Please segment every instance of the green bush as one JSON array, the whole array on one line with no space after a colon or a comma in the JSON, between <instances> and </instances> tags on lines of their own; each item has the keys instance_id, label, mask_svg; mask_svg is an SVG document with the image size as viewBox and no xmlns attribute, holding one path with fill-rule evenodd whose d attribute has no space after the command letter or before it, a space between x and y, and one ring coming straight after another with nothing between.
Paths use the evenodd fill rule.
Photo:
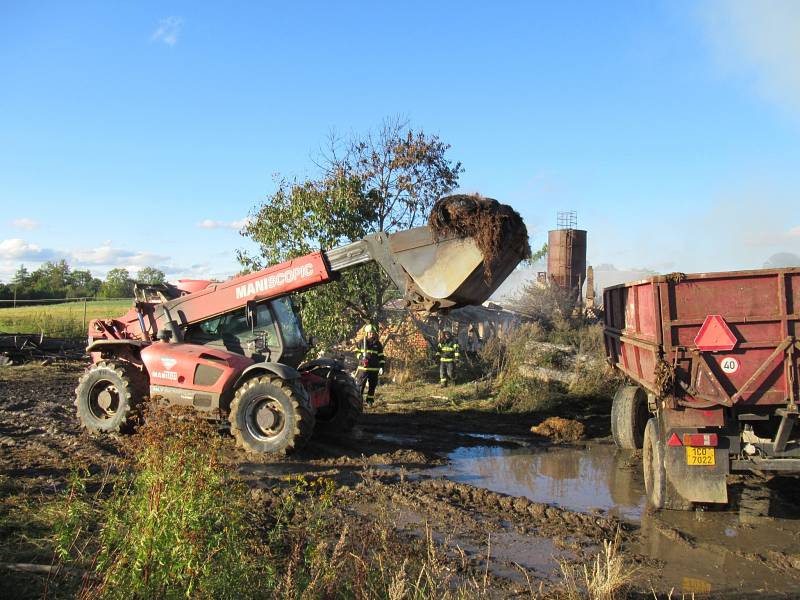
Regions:
<instances>
[{"instance_id":1,"label":"green bush","mask_svg":"<svg viewBox=\"0 0 800 600\"><path fill-rule=\"evenodd\" d=\"M526 324L502 340L492 340L484 349L483 360L492 367L497 376L496 408L501 411L544 412L555 411L561 402L570 402L579 397L590 399L603 399L612 397L620 378L605 364L602 326L598 324L578 324L556 319L547 329L538 323ZM543 381L522 373L534 366L561 371L571 369L572 379L568 385L557 381ZM547 344L572 346L577 349L578 356L573 367L568 367L568 352Z\"/></svg>"},{"instance_id":2,"label":"green bush","mask_svg":"<svg viewBox=\"0 0 800 600\"><path fill-rule=\"evenodd\" d=\"M526 378L520 375L513 375L504 378L499 387L495 401L497 410L504 412L549 412L555 407L566 391L564 385L558 382L549 382L536 379Z\"/></svg>"},{"instance_id":3,"label":"green bush","mask_svg":"<svg viewBox=\"0 0 800 600\"><path fill-rule=\"evenodd\" d=\"M575 364L574 378L569 387L569 393L576 395L600 399L611 399L622 380L620 375L614 371L605 363L597 361L580 361Z\"/></svg>"},{"instance_id":4,"label":"green bush","mask_svg":"<svg viewBox=\"0 0 800 600\"><path fill-rule=\"evenodd\" d=\"M547 339L552 343L576 347L579 353L601 358L605 358L605 350L603 338L603 325L598 323L586 323L574 320L570 322L564 321L558 321L552 330L548 332Z\"/></svg>"},{"instance_id":5,"label":"green bush","mask_svg":"<svg viewBox=\"0 0 800 600\"><path fill-rule=\"evenodd\" d=\"M220 463L221 441L217 433L207 424L188 418L177 419L161 415L149 420L131 441L130 453L123 472L115 478L111 493L89 495L80 479L74 481L65 499L61 518L56 521L55 549L58 559L80 567L92 566L97 576L85 579L79 596L87 598L241 598L245 589L247 597L259 597L257 590L268 590L276 577L259 546L248 502L249 494L242 484L230 480ZM95 532L86 529L93 521L99 524Z\"/></svg>"}]
</instances>

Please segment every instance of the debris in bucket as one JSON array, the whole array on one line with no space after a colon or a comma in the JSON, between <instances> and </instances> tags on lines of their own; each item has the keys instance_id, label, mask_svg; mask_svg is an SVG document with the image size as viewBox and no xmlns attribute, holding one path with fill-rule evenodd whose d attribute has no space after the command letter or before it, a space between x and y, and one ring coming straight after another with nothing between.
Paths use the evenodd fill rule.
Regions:
<instances>
[{"instance_id":1,"label":"debris in bucket","mask_svg":"<svg viewBox=\"0 0 800 600\"><path fill-rule=\"evenodd\" d=\"M509 206L500 204L497 200L476 195L457 194L440 198L433 206L429 221L429 225L436 240L452 236L473 238L484 258L486 281L491 281L493 261L500 255L501 243L507 244L523 258L530 258L531 254L526 227L519 214Z\"/></svg>"},{"instance_id":2,"label":"debris in bucket","mask_svg":"<svg viewBox=\"0 0 800 600\"><path fill-rule=\"evenodd\" d=\"M568 442L582 440L585 436L585 425L575 420L554 416L548 418L538 425L531 427L531 432L544 437L551 439L555 442Z\"/></svg>"}]
</instances>

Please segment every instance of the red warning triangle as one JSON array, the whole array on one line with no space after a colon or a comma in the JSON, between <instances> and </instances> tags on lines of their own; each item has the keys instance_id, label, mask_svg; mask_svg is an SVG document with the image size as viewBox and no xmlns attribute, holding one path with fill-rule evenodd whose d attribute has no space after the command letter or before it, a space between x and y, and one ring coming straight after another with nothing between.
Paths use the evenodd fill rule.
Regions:
<instances>
[{"instance_id":1,"label":"red warning triangle","mask_svg":"<svg viewBox=\"0 0 800 600\"><path fill-rule=\"evenodd\" d=\"M677 446L681 446L683 445L677 433L673 433L672 435L667 442L667 445L672 447Z\"/></svg>"},{"instance_id":2,"label":"red warning triangle","mask_svg":"<svg viewBox=\"0 0 800 600\"><path fill-rule=\"evenodd\" d=\"M704 351L730 351L737 345L737 339L721 315L708 315L694 340L697 349Z\"/></svg>"}]
</instances>

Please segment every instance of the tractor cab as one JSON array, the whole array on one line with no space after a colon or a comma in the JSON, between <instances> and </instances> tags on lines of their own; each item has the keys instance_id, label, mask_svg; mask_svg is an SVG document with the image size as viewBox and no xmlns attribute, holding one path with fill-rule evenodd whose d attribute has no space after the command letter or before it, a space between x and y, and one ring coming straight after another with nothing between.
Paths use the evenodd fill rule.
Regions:
<instances>
[{"instance_id":1,"label":"tractor cab","mask_svg":"<svg viewBox=\"0 0 800 600\"><path fill-rule=\"evenodd\" d=\"M245 307L195 323L185 330L184 342L215 347L248 357L258 362L264 361L279 362L296 368L302 361L309 347L306 341L295 304L288 295L276 299L248 303Z\"/></svg>"}]
</instances>

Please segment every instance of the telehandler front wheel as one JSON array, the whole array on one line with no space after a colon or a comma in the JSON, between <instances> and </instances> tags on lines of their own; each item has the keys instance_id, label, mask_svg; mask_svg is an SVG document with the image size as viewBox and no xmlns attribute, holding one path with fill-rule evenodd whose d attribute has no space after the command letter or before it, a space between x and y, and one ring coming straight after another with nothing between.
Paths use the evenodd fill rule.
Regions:
<instances>
[{"instance_id":1,"label":"telehandler front wheel","mask_svg":"<svg viewBox=\"0 0 800 600\"><path fill-rule=\"evenodd\" d=\"M309 440L313 432L315 419L308 402L307 395L297 382L288 381L272 375L264 375L247 380L236 392L231 403L229 419L231 432L239 446L247 451L257 453L276 453L289 454L302 448Z\"/></svg>"},{"instance_id":2,"label":"telehandler front wheel","mask_svg":"<svg viewBox=\"0 0 800 600\"><path fill-rule=\"evenodd\" d=\"M109 361L100 361L91 366L80 379L77 387L75 404L78 417L83 427L94 433L131 432L133 418L131 411L142 399L143 394L134 383L140 378L129 366Z\"/></svg>"}]
</instances>

